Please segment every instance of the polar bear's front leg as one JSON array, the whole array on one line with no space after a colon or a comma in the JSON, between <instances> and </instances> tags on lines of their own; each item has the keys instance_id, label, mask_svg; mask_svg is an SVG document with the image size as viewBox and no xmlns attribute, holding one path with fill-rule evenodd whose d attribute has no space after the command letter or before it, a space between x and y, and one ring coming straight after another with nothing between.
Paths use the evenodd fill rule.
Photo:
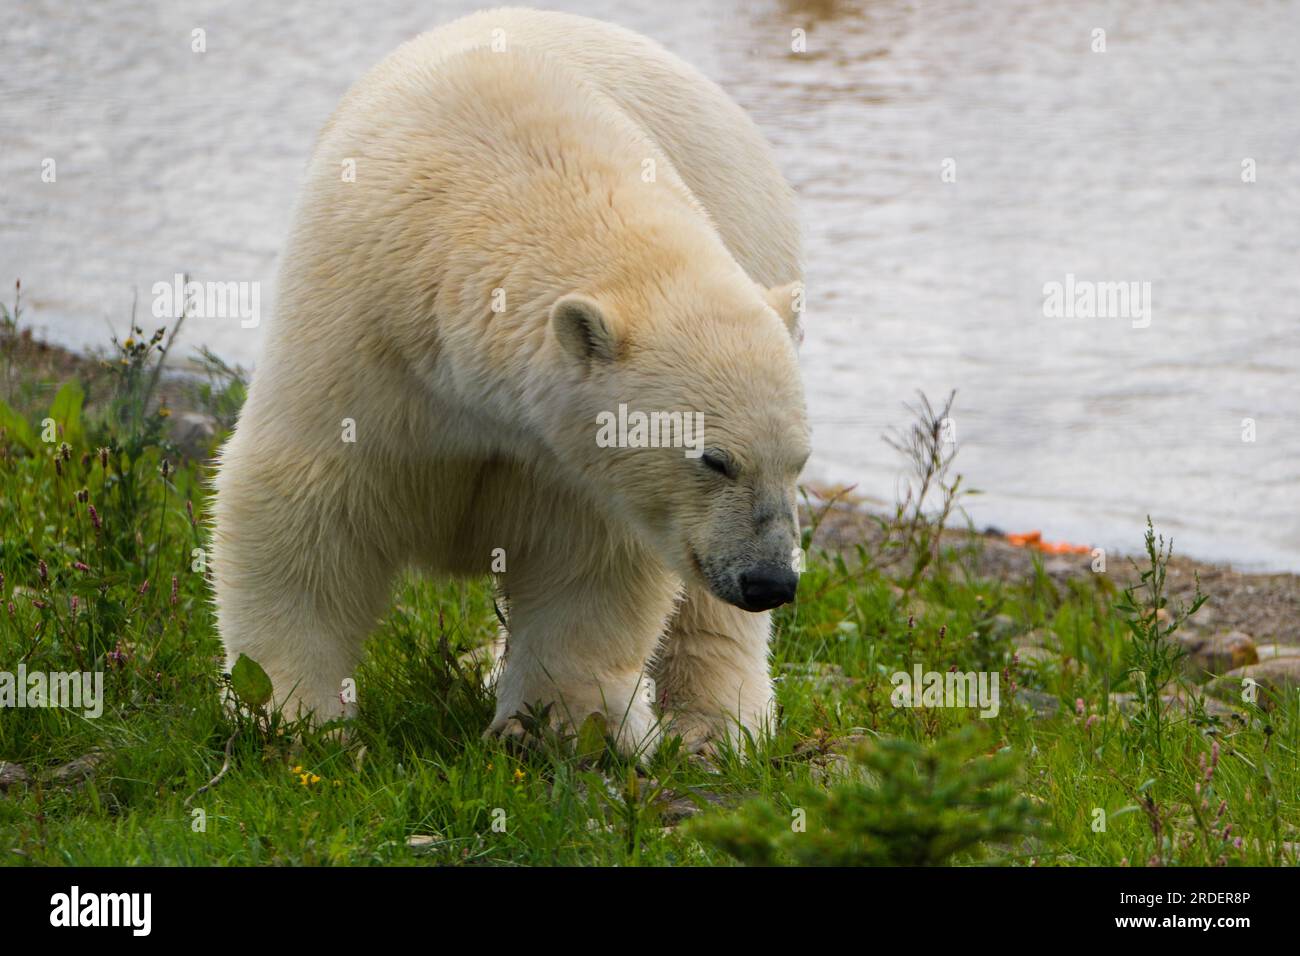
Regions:
<instances>
[{"instance_id":1,"label":"polar bear's front leg","mask_svg":"<svg viewBox=\"0 0 1300 956\"><path fill-rule=\"evenodd\" d=\"M742 727L756 737L769 728L776 711L768 659L771 613L748 613L719 600L703 589L691 586L673 621L652 672L664 710L665 733L680 735L689 751L710 751L720 738L739 744Z\"/></svg>"},{"instance_id":2,"label":"polar bear's front leg","mask_svg":"<svg viewBox=\"0 0 1300 956\"><path fill-rule=\"evenodd\" d=\"M353 678L364 640L387 603L394 567L390 556L354 532L341 503L342 493L331 495L325 483L296 482L288 487L276 483L274 472L257 468L258 462L236 445L227 450L219 477L215 516L213 565L218 628L224 645L229 670L243 653L260 665L272 681L274 703L288 718L309 717L317 724L355 713L354 697L345 681Z\"/></svg>"},{"instance_id":3,"label":"polar bear's front leg","mask_svg":"<svg viewBox=\"0 0 1300 956\"><path fill-rule=\"evenodd\" d=\"M671 576L626 564L557 574L564 562L558 558L518 562L505 577L509 616L509 634L503 669L496 682L497 708L489 733L522 738L527 730L518 716L550 705L549 724L572 734L593 713L600 713L619 750L626 754L650 755L659 742L659 722L652 705L647 662L657 645L673 606L676 588Z\"/></svg>"}]
</instances>

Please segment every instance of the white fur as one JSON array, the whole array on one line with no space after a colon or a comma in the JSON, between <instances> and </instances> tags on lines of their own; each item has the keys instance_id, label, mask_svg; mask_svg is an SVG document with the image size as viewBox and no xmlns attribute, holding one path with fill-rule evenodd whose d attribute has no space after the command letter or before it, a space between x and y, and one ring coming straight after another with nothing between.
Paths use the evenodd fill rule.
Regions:
<instances>
[{"instance_id":1,"label":"white fur","mask_svg":"<svg viewBox=\"0 0 1300 956\"><path fill-rule=\"evenodd\" d=\"M470 16L405 44L352 88L319 138L284 259L277 313L236 431L223 451L217 484L214 567L219 628L231 663L244 652L267 668L279 702L324 719L344 711L338 696L404 565L443 575L484 575L497 547L505 550L509 640L492 731L519 733L515 714L533 703L553 703L555 721L572 727L593 711L603 712L625 751L653 746L660 729L645 687L652 676L665 713L693 747L767 721L773 696L766 655L771 615L741 611L713 595L733 595L737 573L793 546L795 478L808 449L802 390L791 336L788 291L767 288L800 278L799 242L791 195L754 125L715 85L648 39L584 17L504 9ZM702 410L709 444L722 443L740 464L740 478L727 482L677 450L598 448L595 415L621 402L642 410ZM553 304L575 293L591 304L597 326L567 323ZM343 442L344 419L355 421L356 443ZM356 160L356 182L340 176L347 159ZM655 182L642 181L645 160L654 160ZM504 311L491 310L497 289L507 296ZM584 357L583 342L608 344Z\"/></svg>"}]
</instances>

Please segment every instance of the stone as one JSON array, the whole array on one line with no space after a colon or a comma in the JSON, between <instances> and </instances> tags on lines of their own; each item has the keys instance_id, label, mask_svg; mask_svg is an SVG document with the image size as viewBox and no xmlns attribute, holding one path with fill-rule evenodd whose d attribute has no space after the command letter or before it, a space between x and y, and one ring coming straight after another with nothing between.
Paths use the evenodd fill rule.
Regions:
<instances>
[{"instance_id":1,"label":"stone","mask_svg":"<svg viewBox=\"0 0 1300 956\"><path fill-rule=\"evenodd\" d=\"M1211 692L1224 699L1242 699L1243 687L1242 681L1246 678L1252 678L1263 688L1279 694L1293 693L1300 688L1300 656L1286 656L1268 659L1246 666L1234 669L1211 682L1207 687Z\"/></svg>"},{"instance_id":2,"label":"stone","mask_svg":"<svg viewBox=\"0 0 1300 956\"><path fill-rule=\"evenodd\" d=\"M1054 633L1044 629L1037 629L1018 635L1012 639L1012 644L1018 651L1023 648L1045 648L1056 652L1060 651L1060 638Z\"/></svg>"},{"instance_id":3,"label":"stone","mask_svg":"<svg viewBox=\"0 0 1300 956\"><path fill-rule=\"evenodd\" d=\"M1257 645L1256 649L1259 661L1263 661L1278 658L1300 656L1300 646L1272 643L1270 644Z\"/></svg>"},{"instance_id":4,"label":"stone","mask_svg":"<svg viewBox=\"0 0 1300 956\"><path fill-rule=\"evenodd\" d=\"M1051 648L1034 646L1016 648L1015 653L1019 660L1020 665L1040 666L1045 663L1058 663L1058 654Z\"/></svg>"},{"instance_id":5,"label":"stone","mask_svg":"<svg viewBox=\"0 0 1300 956\"><path fill-rule=\"evenodd\" d=\"M1215 698L1208 695L1201 695L1195 699L1200 703L1207 716L1216 717L1223 719L1244 719L1244 714L1240 711ZM1168 700L1170 705L1179 704L1181 709L1190 716L1194 713L1191 698L1179 696Z\"/></svg>"},{"instance_id":6,"label":"stone","mask_svg":"<svg viewBox=\"0 0 1300 956\"><path fill-rule=\"evenodd\" d=\"M1034 719L1045 719L1055 716L1060 708L1059 698L1051 694L1024 687L1018 687L1015 694L1015 700L1020 704L1032 712Z\"/></svg>"},{"instance_id":7,"label":"stone","mask_svg":"<svg viewBox=\"0 0 1300 956\"><path fill-rule=\"evenodd\" d=\"M989 634L994 639L999 639L1014 635L1017 628L1015 621L1010 615L1003 613L999 613L993 619L989 628Z\"/></svg>"},{"instance_id":8,"label":"stone","mask_svg":"<svg viewBox=\"0 0 1300 956\"><path fill-rule=\"evenodd\" d=\"M794 747L794 754L801 756L806 755L818 755L831 753L844 754L853 752L863 744L876 738L864 733L853 733L840 737L830 736L820 732L817 736L805 740Z\"/></svg>"},{"instance_id":9,"label":"stone","mask_svg":"<svg viewBox=\"0 0 1300 956\"><path fill-rule=\"evenodd\" d=\"M849 687L857 683L856 679L846 676L839 665L820 662L788 662L782 665L781 670L791 678L810 682L822 688Z\"/></svg>"},{"instance_id":10,"label":"stone","mask_svg":"<svg viewBox=\"0 0 1300 956\"><path fill-rule=\"evenodd\" d=\"M1237 668L1257 663L1259 658L1256 646L1251 636L1239 630L1208 637L1194 634L1186 634L1179 631L1174 637L1187 653L1182 659L1183 667L1188 674L1199 679L1226 673Z\"/></svg>"},{"instance_id":11,"label":"stone","mask_svg":"<svg viewBox=\"0 0 1300 956\"><path fill-rule=\"evenodd\" d=\"M0 792L7 792L11 787L27 785L31 779L23 766L15 763L0 761Z\"/></svg>"},{"instance_id":12,"label":"stone","mask_svg":"<svg viewBox=\"0 0 1300 956\"><path fill-rule=\"evenodd\" d=\"M103 758L103 754L97 751L93 751L55 769L50 775L51 782L57 785L73 787L82 785L93 776L97 767Z\"/></svg>"},{"instance_id":13,"label":"stone","mask_svg":"<svg viewBox=\"0 0 1300 956\"><path fill-rule=\"evenodd\" d=\"M809 766L810 777L815 784L826 786L851 776L854 771L853 764L843 754L835 753L829 753L812 760Z\"/></svg>"},{"instance_id":14,"label":"stone","mask_svg":"<svg viewBox=\"0 0 1300 956\"><path fill-rule=\"evenodd\" d=\"M1065 580L1090 570L1091 564L1091 558L1080 559L1079 557L1049 556L1043 562L1044 573L1055 579Z\"/></svg>"},{"instance_id":15,"label":"stone","mask_svg":"<svg viewBox=\"0 0 1300 956\"><path fill-rule=\"evenodd\" d=\"M710 791L697 789L686 792L679 792L665 789L655 801L655 808L659 811L660 822L669 826L675 826L684 820L699 814L706 807L726 807L734 805L737 801L735 797L729 797Z\"/></svg>"},{"instance_id":16,"label":"stone","mask_svg":"<svg viewBox=\"0 0 1300 956\"><path fill-rule=\"evenodd\" d=\"M1190 717L1195 713L1195 704L1199 702L1207 715L1221 719L1242 718L1241 712L1210 696L1199 692L1185 693L1179 690L1161 696L1162 712L1166 714L1179 714ZM1142 706L1136 692L1115 692L1110 695L1110 704L1124 714L1134 714Z\"/></svg>"},{"instance_id":17,"label":"stone","mask_svg":"<svg viewBox=\"0 0 1300 956\"><path fill-rule=\"evenodd\" d=\"M189 458L202 458L207 456L210 444L217 430L216 419L198 412L188 411L173 418L171 426L171 440Z\"/></svg>"}]
</instances>

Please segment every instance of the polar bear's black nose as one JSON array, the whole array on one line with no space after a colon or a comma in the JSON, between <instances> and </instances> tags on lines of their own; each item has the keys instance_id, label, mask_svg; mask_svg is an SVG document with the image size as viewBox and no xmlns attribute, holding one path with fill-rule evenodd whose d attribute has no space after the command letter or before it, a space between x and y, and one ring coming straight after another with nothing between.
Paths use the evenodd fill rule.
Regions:
<instances>
[{"instance_id":1,"label":"polar bear's black nose","mask_svg":"<svg viewBox=\"0 0 1300 956\"><path fill-rule=\"evenodd\" d=\"M795 597L799 577L792 569L774 564L762 565L741 574L739 581L745 610L754 611L765 611L790 602Z\"/></svg>"}]
</instances>

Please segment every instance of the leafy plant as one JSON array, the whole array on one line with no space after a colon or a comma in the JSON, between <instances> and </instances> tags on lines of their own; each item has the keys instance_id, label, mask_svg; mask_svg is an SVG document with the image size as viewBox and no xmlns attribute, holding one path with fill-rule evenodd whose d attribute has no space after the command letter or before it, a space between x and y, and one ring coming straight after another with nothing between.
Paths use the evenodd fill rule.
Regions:
<instances>
[{"instance_id":1,"label":"leafy plant","mask_svg":"<svg viewBox=\"0 0 1300 956\"><path fill-rule=\"evenodd\" d=\"M1193 602L1169 614L1165 592L1167 566L1172 553L1172 540L1166 545L1164 536L1157 537L1148 516L1145 538L1147 568L1140 571L1139 583L1125 589L1122 600L1116 604L1116 609L1125 616L1125 622L1131 638L1131 663L1128 671L1136 683L1139 709L1132 722L1143 746L1150 748L1158 758L1163 754L1165 733L1164 691L1173 682L1182 683L1178 661L1184 654L1183 648L1171 638L1208 599L1201 591L1198 574Z\"/></svg>"},{"instance_id":2,"label":"leafy plant","mask_svg":"<svg viewBox=\"0 0 1300 956\"><path fill-rule=\"evenodd\" d=\"M228 364L205 346L200 346L195 360L204 376L204 380L194 382L190 389L192 397L198 406L213 418L221 431L228 431L234 428L239 412L247 396L249 373L241 366Z\"/></svg>"},{"instance_id":3,"label":"leafy plant","mask_svg":"<svg viewBox=\"0 0 1300 956\"><path fill-rule=\"evenodd\" d=\"M1040 830L1031 803L1017 792L1015 755L1004 749L986 754L987 737L973 724L929 746L905 739L883 739L859 747L850 756L851 771L827 789L810 782L792 788L787 795L788 813L771 800L752 801L736 812L705 817L692 826L693 835L715 845L747 864L932 866L953 862L955 857L978 852L983 844L1029 836Z\"/></svg>"},{"instance_id":4,"label":"leafy plant","mask_svg":"<svg viewBox=\"0 0 1300 956\"><path fill-rule=\"evenodd\" d=\"M963 494L961 475L950 473L958 449L952 428L951 410L956 394L953 390L937 412L924 393L919 393L919 404L907 407L913 418L912 424L904 431L895 430L885 441L903 456L911 470L905 492L896 503L893 515L885 524L886 546L899 548L907 565L899 583L906 593L915 589L926 569L941 558L940 542L947 523ZM937 497L937 506L930 505Z\"/></svg>"}]
</instances>

